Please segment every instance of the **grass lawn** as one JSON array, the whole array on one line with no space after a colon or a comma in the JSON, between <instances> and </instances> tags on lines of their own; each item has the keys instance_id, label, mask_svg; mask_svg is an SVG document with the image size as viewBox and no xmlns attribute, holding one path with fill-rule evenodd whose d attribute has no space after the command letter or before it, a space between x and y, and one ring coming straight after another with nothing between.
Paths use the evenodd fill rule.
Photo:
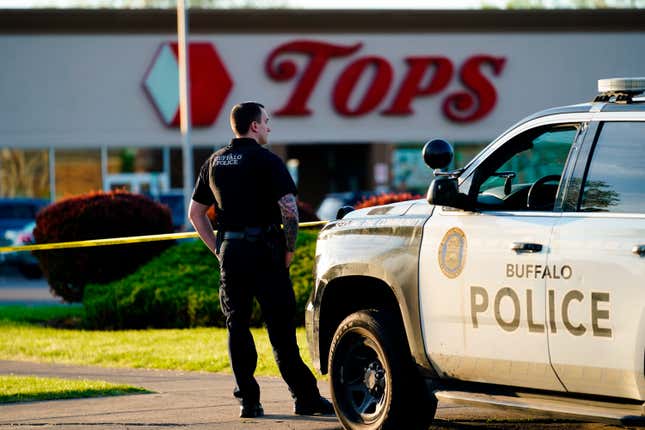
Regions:
<instances>
[{"instance_id":1,"label":"grass lawn","mask_svg":"<svg viewBox=\"0 0 645 430\"><path fill-rule=\"evenodd\" d=\"M148 393L151 391L126 385L114 384L102 381L82 380L73 380L54 378L47 378L27 376L0 375L0 403L7 403L42 400L78 398Z\"/></svg>"},{"instance_id":2,"label":"grass lawn","mask_svg":"<svg viewBox=\"0 0 645 430\"><path fill-rule=\"evenodd\" d=\"M75 324L79 324L84 314L84 310L82 304L70 304L62 305L58 304L56 305L0 305L0 321L10 321L42 325L67 326Z\"/></svg>"},{"instance_id":3,"label":"grass lawn","mask_svg":"<svg viewBox=\"0 0 645 430\"><path fill-rule=\"evenodd\" d=\"M0 306L0 359L104 366L218 372L230 373L226 330L221 328L125 330L121 331L92 331L43 327L34 315L19 307ZM258 362L257 375L279 376L266 331L266 329L252 329L258 351ZM297 337L303 359L311 367L304 328L298 328ZM67 317L63 310L48 310L43 309L37 310L48 319L53 312L58 319ZM28 320L19 316L29 315Z\"/></svg>"}]
</instances>

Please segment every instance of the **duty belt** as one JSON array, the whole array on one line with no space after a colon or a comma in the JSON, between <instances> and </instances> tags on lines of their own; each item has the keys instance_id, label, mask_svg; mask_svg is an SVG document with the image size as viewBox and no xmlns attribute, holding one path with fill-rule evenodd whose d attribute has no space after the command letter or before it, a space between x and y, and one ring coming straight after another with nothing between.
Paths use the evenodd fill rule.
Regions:
<instances>
[{"instance_id":1,"label":"duty belt","mask_svg":"<svg viewBox=\"0 0 645 430\"><path fill-rule=\"evenodd\" d=\"M223 240L243 240L254 241L258 240L267 232L267 228L255 227L248 227L243 230L239 231L225 231L223 234Z\"/></svg>"}]
</instances>

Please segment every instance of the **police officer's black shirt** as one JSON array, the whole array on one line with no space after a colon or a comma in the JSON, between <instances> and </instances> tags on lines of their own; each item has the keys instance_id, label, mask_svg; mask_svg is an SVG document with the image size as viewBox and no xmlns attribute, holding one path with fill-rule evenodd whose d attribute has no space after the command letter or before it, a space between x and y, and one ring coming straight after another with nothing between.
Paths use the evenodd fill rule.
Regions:
<instances>
[{"instance_id":1,"label":"police officer's black shirt","mask_svg":"<svg viewBox=\"0 0 645 430\"><path fill-rule=\"evenodd\" d=\"M231 144L213 153L202 166L191 198L197 202L209 206L214 203L217 216L217 222L220 229L233 230L242 229L246 227L264 227L281 224L282 220L278 200L288 193L296 194L296 187L284 163L279 157L257 143L253 138L237 138L232 140Z\"/></svg>"}]
</instances>

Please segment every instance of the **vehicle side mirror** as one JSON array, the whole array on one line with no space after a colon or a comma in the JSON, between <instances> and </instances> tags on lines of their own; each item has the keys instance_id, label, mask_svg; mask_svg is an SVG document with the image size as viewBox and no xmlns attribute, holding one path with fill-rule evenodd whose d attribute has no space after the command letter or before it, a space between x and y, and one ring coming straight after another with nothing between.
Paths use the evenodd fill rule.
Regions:
<instances>
[{"instance_id":1,"label":"vehicle side mirror","mask_svg":"<svg viewBox=\"0 0 645 430\"><path fill-rule=\"evenodd\" d=\"M439 176L432 181L427 192L427 200L430 204L442 206L458 207L457 202L458 188L457 179L445 176Z\"/></svg>"},{"instance_id":2,"label":"vehicle side mirror","mask_svg":"<svg viewBox=\"0 0 645 430\"><path fill-rule=\"evenodd\" d=\"M337 220L341 220L342 219L349 213L355 210L354 207L350 206L342 206L342 207L338 209L336 217Z\"/></svg>"},{"instance_id":3,"label":"vehicle side mirror","mask_svg":"<svg viewBox=\"0 0 645 430\"><path fill-rule=\"evenodd\" d=\"M426 164L433 169L435 178L430 185L427 195L427 199L430 204L456 207L458 191L458 186L456 174L444 172L440 170L449 166L454 156L454 152L452 146L446 141L442 139L433 139L425 144L423 148L423 157Z\"/></svg>"}]
</instances>

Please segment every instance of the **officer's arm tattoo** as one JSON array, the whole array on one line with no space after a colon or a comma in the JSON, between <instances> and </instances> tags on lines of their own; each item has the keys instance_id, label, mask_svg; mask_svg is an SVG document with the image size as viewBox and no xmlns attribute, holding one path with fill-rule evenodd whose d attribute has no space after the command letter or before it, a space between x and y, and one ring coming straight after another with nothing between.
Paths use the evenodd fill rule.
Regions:
<instances>
[{"instance_id":1,"label":"officer's arm tattoo","mask_svg":"<svg viewBox=\"0 0 645 430\"><path fill-rule=\"evenodd\" d=\"M286 240L287 251L292 252L295 250L295 246L298 230L298 226L299 220L297 204L295 196L292 194L285 194L278 202L279 207L280 207Z\"/></svg>"}]
</instances>

